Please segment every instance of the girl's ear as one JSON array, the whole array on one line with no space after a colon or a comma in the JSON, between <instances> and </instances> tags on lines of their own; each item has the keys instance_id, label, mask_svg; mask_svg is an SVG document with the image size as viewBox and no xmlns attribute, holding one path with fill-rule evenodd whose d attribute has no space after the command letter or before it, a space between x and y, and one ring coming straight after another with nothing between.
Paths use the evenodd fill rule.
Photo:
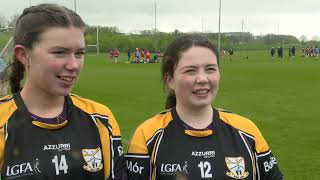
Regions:
<instances>
[{"instance_id":1,"label":"girl's ear","mask_svg":"<svg viewBox=\"0 0 320 180\"><path fill-rule=\"evenodd\" d=\"M28 64L29 55L27 50L24 46L20 45L16 45L14 48L14 54L17 59L24 65L27 66Z\"/></svg>"},{"instance_id":2,"label":"girl's ear","mask_svg":"<svg viewBox=\"0 0 320 180\"><path fill-rule=\"evenodd\" d=\"M165 80L166 84L169 89L174 90L174 81L173 77L171 77L167 72L165 75Z\"/></svg>"}]
</instances>

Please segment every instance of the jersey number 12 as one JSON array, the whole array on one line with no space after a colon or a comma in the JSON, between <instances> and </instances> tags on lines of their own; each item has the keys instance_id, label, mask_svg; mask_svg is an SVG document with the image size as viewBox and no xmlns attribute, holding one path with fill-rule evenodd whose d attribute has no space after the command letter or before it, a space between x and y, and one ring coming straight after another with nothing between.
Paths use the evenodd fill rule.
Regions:
<instances>
[{"instance_id":1,"label":"jersey number 12","mask_svg":"<svg viewBox=\"0 0 320 180\"><path fill-rule=\"evenodd\" d=\"M212 178L212 175L210 171L211 171L211 164L207 161L201 161L198 165L199 169L200 167L201 174L201 178Z\"/></svg>"}]
</instances>

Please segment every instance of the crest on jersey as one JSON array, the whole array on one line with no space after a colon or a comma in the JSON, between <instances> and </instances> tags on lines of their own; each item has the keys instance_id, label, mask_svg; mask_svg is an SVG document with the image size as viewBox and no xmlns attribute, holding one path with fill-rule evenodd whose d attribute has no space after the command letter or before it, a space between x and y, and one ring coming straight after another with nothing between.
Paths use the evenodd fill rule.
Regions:
<instances>
[{"instance_id":1,"label":"crest on jersey","mask_svg":"<svg viewBox=\"0 0 320 180\"><path fill-rule=\"evenodd\" d=\"M82 153L83 157L87 164L83 166L84 169L91 172L96 172L102 169L103 167L102 158L101 147L94 149L82 149Z\"/></svg>"},{"instance_id":2,"label":"crest on jersey","mask_svg":"<svg viewBox=\"0 0 320 180\"><path fill-rule=\"evenodd\" d=\"M237 179L242 179L246 178L249 174L245 169L245 165L244 158L242 157L225 157L225 161L227 166L229 170L229 172L226 172L226 176L227 175L230 177Z\"/></svg>"}]
</instances>

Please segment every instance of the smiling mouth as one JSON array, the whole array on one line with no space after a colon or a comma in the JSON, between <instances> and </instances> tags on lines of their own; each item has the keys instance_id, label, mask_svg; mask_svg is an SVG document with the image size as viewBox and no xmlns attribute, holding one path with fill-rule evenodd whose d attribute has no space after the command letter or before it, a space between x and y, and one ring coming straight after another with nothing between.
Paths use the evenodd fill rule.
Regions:
<instances>
[{"instance_id":1,"label":"smiling mouth","mask_svg":"<svg viewBox=\"0 0 320 180\"><path fill-rule=\"evenodd\" d=\"M64 81L69 82L73 82L73 81L75 78L76 77L66 76L57 76L58 78Z\"/></svg>"},{"instance_id":2,"label":"smiling mouth","mask_svg":"<svg viewBox=\"0 0 320 180\"><path fill-rule=\"evenodd\" d=\"M209 93L210 90L208 89L201 89L203 90L198 90L192 92L195 94L205 94Z\"/></svg>"}]
</instances>

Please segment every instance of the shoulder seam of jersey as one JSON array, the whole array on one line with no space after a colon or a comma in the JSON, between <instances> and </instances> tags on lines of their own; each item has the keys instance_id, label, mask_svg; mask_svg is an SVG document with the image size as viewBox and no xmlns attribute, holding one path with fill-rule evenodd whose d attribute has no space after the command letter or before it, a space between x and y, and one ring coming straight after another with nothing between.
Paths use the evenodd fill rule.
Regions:
<instances>
[{"instance_id":1,"label":"shoulder seam of jersey","mask_svg":"<svg viewBox=\"0 0 320 180\"><path fill-rule=\"evenodd\" d=\"M0 98L0 104L10 101L12 98L13 100L13 97L11 93L10 95L6 95L6 96Z\"/></svg>"},{"instance_id":2,"label":"shoulder seam of jersey","mask_svg":"<svg viewBox=\"0 0 320 180\"><path fill-rule=\"evenodd\" d=\"M106 106L102 104L89 99L84 98L77 95L71 94L70 93L70 97L74 106L75 106L87 113L92 115L97 114L106 116L110 113L110 109Z\"/></svg>"},{"instance_id":3,"label":"shoulder seam of jersey","mask_svg":"<svg viewBox=\"0 0 320 180\"><path fill-rule=\"evenodd\" d=\"M219 109L219 116L222 121L227 124L238 130L242 131L253 136L255 135L248 132L250 126L246 126L243 128L239 126L236 125L242 125L244 123L251 125L254 125L252 121L246 118L234 113L224 112L226 111L220 111ZM227 114L226 115L239 118L236 122L235 119L231 119L226 117L220 116L224 114L223 113ZM248 127L248 129L246 129L247 127Z\"/></svg>"},{"instance_id":4,"label":"shoulder seam of jersey","mask_svg":"<svg viewBox=\"0 0 320 180\"><path fill-rule=\"evenodd\" d=\"M268 145L257 126L251 120L236 114L231 114L219 111L219 116L221 120L222 121L232 127L239 131L241 131L246 134L250 135L254 137L256 141L256 148L257 152L262 152L269 149L269 147ZM224 113L225 113L225 116L230 116L228 117L223 117Z\"/></svg>"},{"instance_id":5,"label":"shoulder seam of jersey","mask_svg":"<svg viewBox=\"0 0 320 180\"><path fill-rule=\"evenodd\" d=\"M157 114L166 114L166 113L171 111L171 107L170 109L167 109L160 112Z\"/></svg>"},{"instance_id":6,"label":"shoulder seam of jersey","mask_svg":"<svg viewBox=\"0 0 320 180\"><path fill-rule=\"evenodd\" d=\"M224 109L218 108L216 108L218 111L232 114L236 114L232 112Z\"/></svg>"},{"instance_id":7,"label":"shoulder seam of jersey","mask_svg":"<svg viewBox=\"0 0 320 180\"><path fill-rule=\"evenodd\" d=\"M166 114L157 114L154 116L148 119L138 126L133 135L129 143L128 148L128 153L147 153L148 151L148 146L154 142L154 138L158 136L160 131L161 133L166 126L172 121L172 117L171 112L168 111Z\"/></svg>"},{"instance_id":8,"label":"shoulder seam of jersey","mask_svg":"<svg viewBox=\"0 0 320 180\"><path fill-rule=\"evenodd\" d=\"M0 127L3 127L8 120L9 120L12 115L18 108L13 98L11 97L10 99L5 102L0 103Z\"/></svg>"},{"instance_id":9,"label":"shoulder seam of jersey","mask_svg":"<svg viewBox=\"0 0 320 180\"><path fill-rule=\"evenodd\" d=\"M155 134L157 132L162 129L165 129L168 125L173 119L172 114L171 116L171 111L166 111L166 113L158 114L152 117L147 120L142 124L139 127L143 129L143 130L150 129L148 124L153 124L153 127L157 126L155 127L157 128L152 128L152 135L150 137L146 137L146 140L149 141ZM154 124L155 120L157 123L157 125ZM146 128L147 127L149 128Z\"/></svg>"}]
</instances>

